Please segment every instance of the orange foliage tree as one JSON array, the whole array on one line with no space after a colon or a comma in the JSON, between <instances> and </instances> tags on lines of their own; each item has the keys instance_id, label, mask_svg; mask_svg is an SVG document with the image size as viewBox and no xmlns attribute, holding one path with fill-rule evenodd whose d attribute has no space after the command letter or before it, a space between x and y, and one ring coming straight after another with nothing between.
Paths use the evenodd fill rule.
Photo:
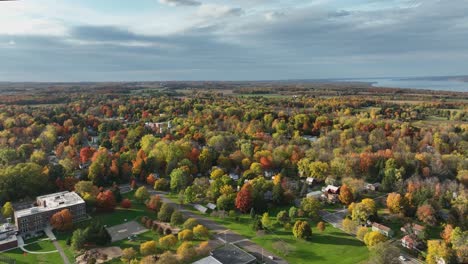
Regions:
<instances>
[{"instance_id":1,"label":"orange foliage tree","mask_svg":"<svg viewBox=\"0 0 468 264\"><path fill-rule=\"evenodd\" d=\"M51 216L50 223L51 225L54 229L62 231L71 229L73 225L72 219L73 219L71 212L67 209L64 209L60 211Z\"/></svg>"}]
</instances>

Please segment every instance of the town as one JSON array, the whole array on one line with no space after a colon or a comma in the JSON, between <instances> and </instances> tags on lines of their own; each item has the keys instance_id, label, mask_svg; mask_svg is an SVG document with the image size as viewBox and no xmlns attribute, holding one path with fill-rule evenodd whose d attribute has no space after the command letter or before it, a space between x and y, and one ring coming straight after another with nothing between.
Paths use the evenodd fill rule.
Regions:
<instances>
[{"instance_id":1,"label":"town","mask_svg":"<svg viewBox=\"0 0 468 264\"><path fill-rule=\"evenodd\" d=\"M352 95L337 97L319 95L330 91L327 87L304 91L302 95L279 94L273 97L231 93L230 88L194 92L185 88L166 88L172 84L141 84L145 90L124 83L111 88L82 85L79 92L69 93L65 86L31 91L30 95L3 94L0 121L0 202L2 207L0 221L0 262L13 263L295 263L467 263L467 160L468 138L466 93L441 93L445 99L434 99L433 95L409 90L399 98L391 91L364 98ZM66 94L69 100L65 103L50 103ZM415 92L419 100L407 101ZM251 91L268 88L251 86Z\"/></svg>"}]
</instances>

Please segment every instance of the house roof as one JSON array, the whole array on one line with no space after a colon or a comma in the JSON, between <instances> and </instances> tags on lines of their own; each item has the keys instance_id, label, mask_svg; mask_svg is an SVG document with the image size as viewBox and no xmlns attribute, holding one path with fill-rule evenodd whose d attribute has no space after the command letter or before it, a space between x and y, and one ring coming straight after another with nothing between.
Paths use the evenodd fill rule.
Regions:
<instances>
[{"instance_id":1,"label":"house roof","mask_svg":"<svg viewBox=\"0 0 468 264\"><path fill-rule=\"evenodd\" d=\"M402 239L402 241L406 242L407 243L409 242L414 243L414 239L409 235L405 235Z\"/></svg>"},{"instance_id":2,"label":"house roof","mask_svg":"<svg viewBox=\"0 0 468 264\"><path fill-rule=\"evenodd\" d=\"M335 186L331 185L328 185L325 189L326 192L330 191L335 192L337 192L340 187Z\"/></svg>"},{"instance_id":3,"label":"house roof","mask_svg":"<svg viewBox=\"0 0 468 264\"><path fill-rule=\"evenodd\" d=\"M391 228L388 227L378 223L375 222L371 225L374 227L380 230L387 231L385 232L391 231Z\"/></svg>"}]
</instances>

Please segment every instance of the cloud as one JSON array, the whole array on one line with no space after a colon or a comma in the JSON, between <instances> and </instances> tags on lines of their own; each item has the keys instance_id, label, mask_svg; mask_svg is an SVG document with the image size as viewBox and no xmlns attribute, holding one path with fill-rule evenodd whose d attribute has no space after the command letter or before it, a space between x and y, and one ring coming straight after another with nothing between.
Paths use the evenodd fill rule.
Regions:
<instances>
[{"instance_id":1,"label":"cloud","mask_svg":"<svg viewBox=\"0 0 468 264\"><path fill-rule=\"evenodd\" d=\"M171 6L198 6L202 4L201 2L194 0L160 0L158 1L162 4L165 4Z\"/></svg>"},{"instance_id":2,"label":"cloud","mask_svg":"<svg viewBox=\"0 0 468 264\"><path fill-rule=\"evenodd\" d=\"M224 5L210 4L205 4L201 6L200 6L198 11L197 13L200 17L211 18L224 18L234 16L240 16L244 14L244 10L242 8L236 7L232 7Z\"/></svg>"}]
</instances>

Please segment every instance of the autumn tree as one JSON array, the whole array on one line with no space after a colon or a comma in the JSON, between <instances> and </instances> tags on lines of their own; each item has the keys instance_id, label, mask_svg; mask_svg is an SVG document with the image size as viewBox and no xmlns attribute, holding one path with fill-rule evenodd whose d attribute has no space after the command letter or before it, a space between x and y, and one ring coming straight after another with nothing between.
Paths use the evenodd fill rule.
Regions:
<instances>
[{"instance_id":1,"label":"autumn tree","mask_svg":"<svg viewBox=\"0 0 468 264\"><path fill-rule=\"evenodd\" d=\"M133 247L129 247L122 250L122 252L121 261L125 263L130 263L130 261L136 258L137 254L137 253Z\"/></svg>"},{"instance_id":2,"label":"autumn tree","mask_svg":"<svg viewBox=\"0 0 468 264\"><path fill-rule=\"evenodd\" d=\"M158 195L152 195L149 200L148 200L146 204L147 208L156 212L160 212L159 211L162 205L161 197Z\"/></svg>"},{"instance_id":3,"label":"autumn tree","mask_svg":"<svg viewBox=\"0 0 468 264\"><path fill-rule=\"evenodd\" d=\"M345 183L344 185L342 185L340 189L339 198L342 203L346 205L348 205L354 201L354 199L353 195L351 191Z\"/></svg>"},{"instance_id":4,"label":"autumn tree","mask_svg":"<svg viewBox=\"0 0 468 264\"><path fill-rule=\"evenodd\" d=\"M404 213L405 208L407 205L406 199L403 197L398 193L393 192L393 193L388 194L388 196L386 202L387 207L391 213L395 214Z\"/></svg>"},{"instance_id":5,"label":"autumn tree","mask_svg":"<svg viewBox=\"0 0 468 264\"><path fill-rule=\"evenodd\" d=\"M376 231L370 231L372 232L368 232L364 237L364 242L369 248L374 246L378 244L379 243L386 241L387 239L385 236L380 233Z\"/></svg>"},{"instance_id":6,"label":"autumn tree","mask_svg":"<svg viewBox=\"0 0 468 264\"><path fill-rule=\"evenodd\" d=\"M429 240L427 243L427 248L428 246L427 253L426 262L429 264L434 264L441 263L441 261L445 261L442 263L450 263L451 258L453 253L451 249L441 240Z\"/></svg>"},{"instance_id":7,"label":"autumn tree","mask_svg":"<svg viewBox=\"0 0 468 264\"><path fill-rule=\"evenodd\" d=\"M129 209L127 208L131 208L132 205L130 200L128 199L123 199L121 203L121 207L124 208Z\"/></svg>"},{"instance_id":8,"label":"autumn tree","mask_svg":"<svg viewBox=\"0 0 468 264\"><path fill-rule=\"evenodd\" d=\"M326 227L324 222L322 221L320 221L317 225L317 229L321 232L323 232L324 231Z\"/></svg>"},{"instance_id":9,"label":"autumn tree","mask_svg":"<svg viewBox=\"0 0 468 264\"><path fill-rule=\"evenodd\" d=\"M241 212L246 213L252 208L253 200L253 196L252 198L253 191L252 187L250 183L247 183L243 185L241 189L237 194L235 205Z\"/></svg>"},{"instance_id":10,"label":"autumn tree","mask_svg":"<svg viewBox=\"0 0 468 264\"><path fill-rule=\"evenodd\" d=\"M172 234L159 238L159 242L158 240L160 246L165 249L169 249L177 244L177 238Z\"/></svg>"},{"instance_id":11,"label":"autumn tree","mask_svg":"<svg viewBox=\"0 0 468 264\"><path fill-rule=\"evenodd\" d=\"M416 214L419 220L429 225L433 226L437 224L437 221L435 215L436 212L432 206L428 204L425 204L418 207L417 212Z\"/></svg>"},{"instance_id":12,"label":"autumn tree","mask_svg":"<svg viewBox=\"0 0 468 264\"><path fill-rule=\"evenodd\" d=\"M103 211L113 211L115 208L116 204L116 200L112 191L111 190L107 190L99 193L96 198L96 207Z\"/></svg>"},{"instance_id":13,"label":"autumn tree","mask_svg":"<svg viewBox=\"0 0 468 264\"><path fill-rule=\"evenodd\" d=\"M178 240L181 241L192 241L194 237L194 234L192 230L185 229L185 230L180 231L178 234Z\"/></svg>"},{"instance_id":14,"label":"autumn tree","mask_svg":"<svg viewBox=\"0 0 468 264\"><path fill-rule=\"evenodd\" d=\"M172 252L168 251L165 252L159 256L159 258L156 262L156 264L178 264L180 263L176 256Z\"/></svg>"},{"instance_id":15,"label":"autumn tree","mask_svg":"<svg viewBox=\"0 0 468 264\"><path fill-rule=\"evenodd\" d=\"M187 242L183 242L178 248L177 251L177 255L180 261L181 260L182 262L186 262L188 261L196 256L196 251L194 247L191 243Z\"/></svg>"},{"instance_id":16,"label":"autumn tree","mask_svg":"<svg viewBox=\"0 0 468 264\"><path fill-rule=\"evenodd\" d=\"M370 248L370 251L369 264L400 264L401 262L399 258L400 255L400 251L396 246L389 242L383 242L377 244Z\"/></svg>"},{"instance_id":17,"label":"autumn tree","mask_svg":"<svg viewBox=\"0 0 468 264\"><path fill-rule=\"evenodd\" d=\"M50 223L53 228L60 231L69 230L72 228L73 224L73 217L69 209L64 209L54 214L50 219Z\"/></svg>"},{"instance_id":18,"label":"autumn tree","mask_svg":"<svg viewBox=\"0 0 468 264\"><path fill-rule=\"evenodd\" d=\"M312 230L308 222L307 221L303 221L300 220L296 221L293 227L293 234L296 238L305 239L309 239L312 235Z\"/></svg>"},{"instance_id":19,"label":"autumn tree","mask_svg":"<svg viewBox=\"0 0 468 264\"><path fill-rule=\"evenodd\" d=\"M363 241L365 236L369 231L369 228L368 228L364 226L360 226L357 230L356 232L356 236L359 240Z\"/></svg>"},{"instance_id":20,"label":"autumn tree","mask_svg":"<svg viewBox=\"0 0 468 264\"><path fill-rule=\"evenodd\" d=\"M141 255L145 256L149 255L153 255L157 253L157 246L156 241L150 240L151 241L147 241L140 244L140 251Z\"/></svg>"},{"instance_id":21,"label":"autumn tree","mask_svg":"<svg viewBox=\"0 0 468 264\"><path fill-rule=\"evenodd\" d=\"M305 213L308 217L314 218L318 217L318 212L321 208L321 204L319 200L313 197L307 197L303 199L301 203L301 208Z\"/></svg>"},{"instance_id":22,"label":"autumn tree","mask_svg":"<svg viewBox=\"0 0 468 264\"><path fill-rule=\"evenodd\" d=\"M190 230L197 226L198 225L200 224L198 223L197 219L193 218L188 218L183 224L183 228L186 229L190 229Z\"/></svg>"},{"instance_id":23,"label":"autumn tree","mask_svg":"<svg viewBox=\"0 0 468 264\"><path fill-rule=\"evenodd\" d=\"M207 238L211 235L209 235L209 231L205 226L201 225L198 225L193 228L193 230L194 236L199 239L202 239Z\"/></svg>"},{"instance_id":24,"label":"autumn tree","mask_svg":"<svg viewBox=\"0 0 468 264\"><path fill-rule=\"evenodd\" d=\"M348 218L344 218L342 222L342 227L345 232L350 233L355 233L357 225L356 224L354 221Z\"/></svg>"},{"instance_id":25,"label":"autumn tree","mask_svg":"<svg viewBox=\"0 0 468 264\"><path fill-rule=\"evenodd\" d=\"M14 210L11 202L7 202L3 205L2 209L2 213L1 211L2 215L6 218L10 218L13 217Z\"/></svg>"},{"instance_id":26,"label":"autumn tree","mask_svg":"<svg viewBox=\"0 0 468 264\"><path fill-rule=\"evenodd\" d=\"M262 215L261 222L262 222L262 226L267 229L271 227L272 225L272 223L269 217L269 216L268 212L266 212Z\"/></svg>"},{"instance_id":27,"label":"autumn tree","mask_svg":"<svg viewBox=\"0 0 468 264\"><path fill-rule=\"evenodd\" d=\"M283 210L278 213L276 218L279 223L284 224L288 223L290 220L290 218L287 212Z\"/></svg>"}]
</instances>

